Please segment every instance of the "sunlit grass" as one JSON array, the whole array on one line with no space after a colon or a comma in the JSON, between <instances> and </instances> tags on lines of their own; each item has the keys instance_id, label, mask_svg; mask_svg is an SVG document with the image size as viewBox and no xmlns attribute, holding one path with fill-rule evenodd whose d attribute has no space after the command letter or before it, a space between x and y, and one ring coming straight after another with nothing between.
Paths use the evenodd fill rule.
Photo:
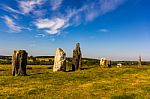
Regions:
<instances>
[{"instance_id":1,"label":"sunlit grass","mask_svg":"<svg viewBox=\"0 0 150 99\"><path fill-rule=\"evenodd\" d=\"M150 96L150 67L146 66L140 67L139 68L135 67L129 68L130 67L114 68L116 67L110 68L99 68L98 66L93 68L71 72L59 72L53 73L51 67L53 66L28 66L27 69L28 67L27 74L30 76L14 76L16 77L11 76L11 66L9 65L1 65L0 68L0 98L23 98L27 99L38 98L61 98L82 99L89 99L94 98L101 99L99 98L106 99L110 99L108 98L117 99L148 99Z\"/></svg>"}]
</instances>

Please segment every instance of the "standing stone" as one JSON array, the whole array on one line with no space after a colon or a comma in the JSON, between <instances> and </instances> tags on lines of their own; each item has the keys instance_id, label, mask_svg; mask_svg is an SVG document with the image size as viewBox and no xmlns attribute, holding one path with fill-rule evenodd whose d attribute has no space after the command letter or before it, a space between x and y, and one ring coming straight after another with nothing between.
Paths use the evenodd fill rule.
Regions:
<instances>
[{"instance_id":1,"label":"standing stone","mask_svg":"<svg viewBox=\"0 0 150 99\"><path fill-rule=\"evenodd\" d=\"M77 42L76 47L73 51L73 55L72 64L72 69L73 71L77 70L81 67L82 63L82 54L80 48L80 43L78 43Z\"/></svg>"},{"instance_id":2,"label":"standing stone","mask_svg":"<svg viewBox=\"0 0 150 99\"><path fill-rule=\"evenodd\" d=\"M56 52L54 60L53 72L60 71L66 71L66 54L61 48L58 48L57 47Z\"/></svg>"},{"instance_id":3,"label":"standing stone","mask_svg":"<svg viewBox=\"0 0 150 99\"><path fill-rule=\"evenodd\" d=\"M17 60L17 51L15 49L12 56L12 75L14 76L18 74L19 64L19 60Z\"/></svg>"},{"instance_id":4,"label":"standing stone","mask_svg":"<svg viewBox=\"0 0 150 99\"><path fill-rule=\"evenodd\" d=\"M138 61L138 66L141 66L142 65L142 61L141 56L139 56Z\"/></svg>"},{"instance_id":5,"label":"standing stone","mask_svg":"<svg viewBox=\"0 0 150 99\"><path fill-rule=\"evenodd\" d=\"M17 51L15 50L12 57L12 74L13 76L17 75L21 75L24 76L22 75L27 75L26 72L26 68L28 55L26 51L25 50L21 50Z\"/></svg>"},{"instance_id":6,"label":"standing stone","mask_svg":"<svg viewBox=\"0 0 150 99\"><path fill-rule=\"evenodd\" d=\"M102 58L100 60L100 66L103 67L107 67L111 68L111 60L110 59Z\"/></svg>"},{"instance_id":7,"label":"standing stone","mask_svg":"<svg viewBox=\"0 0 150 99\"><path fill-rule=\"evenodd\" d=\"M106 58L101 58L100 61L100 65L101 67L105 67L106 65Z\"/></svg>"},{"instance_id":8,"label":"standing stone","mask_svg":"<svg viewBox=\"0 0 150 99\"><path fill-rule=\"evenodd\" d=\"M107 61L107 65L106 63L107 67L111 68L111 60L109 58Z\"/></svg>"}]
</instances>

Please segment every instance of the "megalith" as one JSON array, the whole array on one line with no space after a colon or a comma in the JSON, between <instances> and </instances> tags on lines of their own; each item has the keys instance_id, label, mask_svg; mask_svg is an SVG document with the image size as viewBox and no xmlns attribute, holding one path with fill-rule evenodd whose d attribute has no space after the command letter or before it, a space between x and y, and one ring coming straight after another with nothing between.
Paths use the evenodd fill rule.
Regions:
<instances>
[{"instance_id":1,"label":"megalith","mask_svg":"<svg viewBox=\"0 0 150 99\"><path fill-rule=\"evenodd\" d=\"M138 66L141 66L142 65L142 61L141 56L139 56L138 61Z\"/></svg>"},{"instance_id":2,"label":"megalith","mask_svg":"<svg viewBox=\"0 0 150 99\"><path fill-rule=\"evenodd\" d=\"M100 61L100 65L101 67L105 67L106 66L106 62L107 62L106 58L101 58Z\"/></svg>"},{"instance_id":3,"label":"megalith","mask_svg":"<svg viewBox=\"0 0 150 99\"><path fill-rule=\"evenodd\" d=\"M80 43L78 43L77 42L76 47L73 51L72 65L72 69L73 71L77 70L81 67L82 63L82 55L80 47Z\"/></svg>"},{"instance_id":4,"label":"megalith","mask_svg":"<svg viewBox=\"0 0 150 99\"><path fill-rule=\"evenodd\" d=\"M12 58L12 74L13 76L18 75L24 76L27 75L26 72L26 68L28 55L26 51L24 50L20 50L16 51L16 49L13 53Z\"/></svg>"},{"instance_id":5,"label":"megalith","mask_svg":"<svg viewBox=\"0 0 150 99\"><path fill-rule=\"evenodd\" d=\"M110 59L102 58L100 60L100 66L103 67L107 67L111 68L111 60Z\"/></svg>"},{"instance_id":6,"label":"megalith","mask_svg":"<svg viewBox=\"0 0 150 99\"><path fill-rule=\"evenodd\" d=\"M66 54L61 48L58 48L57 47L56 52L54 60L53 72L60 71L66 71Z\"/></svg>"},{"instance_id":7,"label":"megalith","mask_svg":"<svg viewBox=\"0 0 150 99\"><path fill-rule=\"evenodd\" d=\"M111 61L112 60L108 59L106 64L107 66L107 67L111 68Z\"/></svg>"}]
</instances>

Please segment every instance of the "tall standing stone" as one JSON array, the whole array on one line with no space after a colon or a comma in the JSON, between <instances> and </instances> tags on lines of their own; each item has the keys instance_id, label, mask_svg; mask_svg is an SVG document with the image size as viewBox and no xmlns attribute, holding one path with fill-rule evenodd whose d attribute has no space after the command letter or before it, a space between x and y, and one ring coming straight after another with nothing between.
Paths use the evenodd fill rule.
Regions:
<instances>
[{"instance_id":1,"label":"tall standing stone","mask_svg":"<svg viewBox=\"0 0 150 99\"><path fill-rule=\"evenodd\" d=\"M57 47L56 52L54 60L53 72L60 71L66 71L66 54L61 48L58 48Z\"/></svg>"},{"instance_id":2,"label":"tall standing stone","mask_svg":"<svg viewBox=\"0 0 150 99\"><path fill-rule=\"evenodd\" d=\"M19 60L17 58L17 51L15 49L12 56L12 75L14 76L18 74L19 64Z\"/></svg>"},{"instance_id":3,"label":"tall standing stone","mask_svg":"<svg viewBox=\"0 0 150 99\"><path fill-rule=\"evenodd\" d=\"M77 42L76 47L73 51L73 55L72 64L72 69L73 71L77 70L81 67L82 63L82 55L80 47L80 43L78 43Z\"/></svg>"},{"instance_id":4,"label":"tall standing stone","mask_svg":"<svg viewBox=\"0 0 150 99\"><path fill-rule=\"evenodd\" d=\"M138 66L141 66L142 65L142 61L141 56L139 56L138 61Z\"/></svg>"},{"instance_id":5,"label":"tall standing stone","mask_svg":"<svg viewBox=\"0 0 150 99\"><path fill-rule=\"evenodd\" d=\"M12 74L13 76L18 75L23 75L21 76L26 75L26 68L28 55L26 51L25 50L21 50L17 51L15 50L12 56Z\"/></svg>"}]
</instances>

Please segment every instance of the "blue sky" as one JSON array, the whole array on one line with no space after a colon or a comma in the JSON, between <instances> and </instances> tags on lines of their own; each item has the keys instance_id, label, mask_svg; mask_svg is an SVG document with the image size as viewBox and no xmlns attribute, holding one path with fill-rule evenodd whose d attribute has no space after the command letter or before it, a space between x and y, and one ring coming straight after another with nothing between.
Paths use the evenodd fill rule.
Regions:
<instances>
[{"instance_id":1,"label":"blue sky","mask_svg":"<svg viewBox=\"0 0 150 99\"><path fill-rule=\"evenodd\" d=\"M76 43L80 41L83 57L98 58L104 57L109 58L113 60L136 60L140 54L144 60L150 60L150 9L150 0L1 0L0 4L0 55L11 55L12 51L16 49L23 49L27 50L29 54L34 56L39 55L54 55L56 48L60 47L66 52L67 56L72 56L72 51Z\"/></svg>"}]
</instances>

